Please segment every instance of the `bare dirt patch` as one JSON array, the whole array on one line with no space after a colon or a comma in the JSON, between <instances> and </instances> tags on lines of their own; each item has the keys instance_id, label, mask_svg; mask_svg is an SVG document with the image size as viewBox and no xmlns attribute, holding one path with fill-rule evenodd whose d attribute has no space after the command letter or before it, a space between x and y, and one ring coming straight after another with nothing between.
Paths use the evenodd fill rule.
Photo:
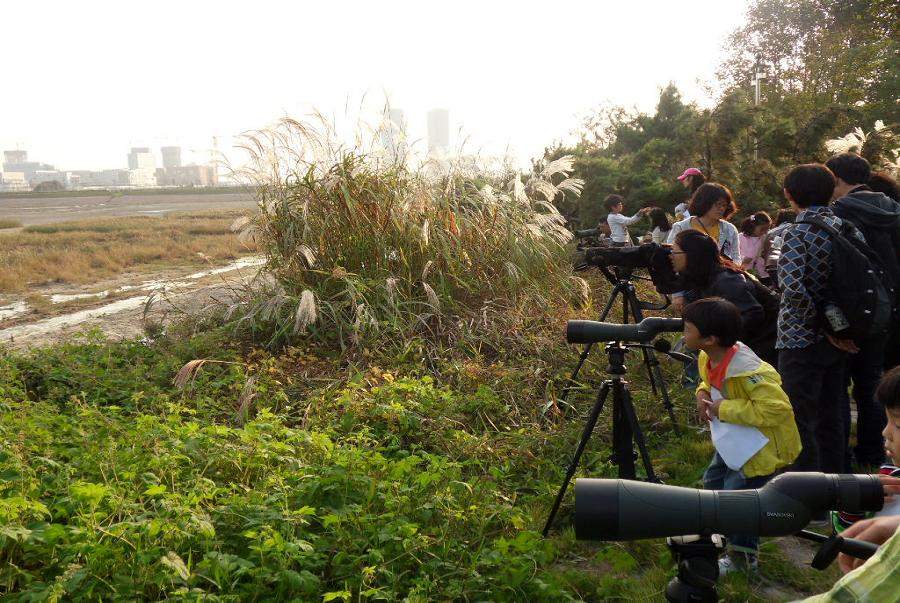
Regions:
<instances>
[{"instance_id":1,"label":"bare dirt patch","mask_svg":"<svg viewBox=\"0 0 900 603\"><path fill-rule=\"evenodd\" d=\"M16 348L36 347L64 340L79 332L97 327L109 337L118 339L143 337L147 323L163 325L175 318L199 312L212 303L226 303L233 300L237 290L248 285L258 272L261 258L244 258L243 260L198 271L196 267L171 268L158 272L132 272L85 286L71 285L49 285L41 288L39 297L44 300L55 298L68 300L57 304L47 303L37 308L28 302L36 295L5 296L0 307L0 344Z\"/></svg>"}]
</instances>

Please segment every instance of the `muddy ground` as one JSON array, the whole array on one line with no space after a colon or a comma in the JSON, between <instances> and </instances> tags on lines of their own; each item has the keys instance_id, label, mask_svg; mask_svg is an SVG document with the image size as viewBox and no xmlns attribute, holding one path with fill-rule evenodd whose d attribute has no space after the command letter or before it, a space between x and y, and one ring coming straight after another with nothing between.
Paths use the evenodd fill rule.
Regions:
<instances>
[{"instance_id":1,"label":"muddy ground","mask_svg":"<svg viewBox=\"0 0 900 603\"><path fill-rule=\"evenodd\" d=\"M250 193L197 193L161 194L101 194L96 196L0 198L0 218L18 221L24 226L53 223L76 220L142 215L149 216L160 216L171 212L184 211L247 209L256 206Z\"/></svg>"},{"instance_id":2,"label":"muddy ground","mask_svg":"<svg viewBox=\"0 0 900 603\"><path fill-rule=\"evenodd\" d=\"M31 290L27 295L5 295L0 303L0 344L19 349L32 348L65 340L74 334L96 327L112 338L131 338L144 336L146 323L165 323L183 316L200 312L215 302L228 302L235 299L237 290L249 285L256 276L262 259L253 257L243 259L224 266L211 266L202 270L188 267L151 273L133 272L86 286L70 285L50 285ZM34 304L36 298L41 298L41 304ZM49 300L62 300L55 304Z\"/></svg>"}]
</instances>

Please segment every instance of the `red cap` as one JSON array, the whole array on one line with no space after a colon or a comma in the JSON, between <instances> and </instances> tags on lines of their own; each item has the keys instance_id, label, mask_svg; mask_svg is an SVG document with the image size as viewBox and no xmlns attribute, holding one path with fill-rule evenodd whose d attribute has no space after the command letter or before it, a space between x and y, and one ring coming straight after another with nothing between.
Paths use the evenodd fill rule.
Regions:
<instances>
[{"instance_id":1,"label":"red cap","mask_svg":"<svg viewBox=\"0 0 900 603\"><path fill-rule=\"evenodd\" d=\"M683 180L690 176L695 176L702 175L702 172L697 168L690 167L686 169L680 177L676 178L680 181L684 181Z\"/></svg>"}]
</instances>

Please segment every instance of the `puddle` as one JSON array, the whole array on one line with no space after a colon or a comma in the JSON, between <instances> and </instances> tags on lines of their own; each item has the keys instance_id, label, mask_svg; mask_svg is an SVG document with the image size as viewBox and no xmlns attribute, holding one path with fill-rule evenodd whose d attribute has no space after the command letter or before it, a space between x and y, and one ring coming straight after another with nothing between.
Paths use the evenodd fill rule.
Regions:
<instances>
[{"instance_id":1,"label":"puddle","mask_svg":"<svg viewBox=\"0 0 900 603\"><path fill-rule=\"evenodd\" d=\"M33 323L0 330L0 341L7 341L55 331L63 327L75 325L90 319L100 317L130 309L141 307L147 300L149 296L140 296L116 301L99 308L85 310L57 317L46 319Z\"/></svg>"},{"instance_id":2,"label":"puddle","mask_svg":"<svg viewBox=\"0 0 900 603\"><path fill-rule=\"evenodd\" d=\"M104 298L109 295L108 290L96 293L70 294L54 294L49 297L50 302L55 304L67 302L81 299Z\"/></svg>"},{"instance_id":3,"label":"puddle","mask_svg":"<svg viewBox=\"0 0 900 603\"><path fill-rule=\"evenodd\" d=\"M191 281L212 275L235 271L240 269L261 266L266 259L256 256L239 259L224 267L199 272L186 276L186 280L172 281L145 281L141 285L120 287L116 292L133 291L151 292L146 295L140 295L115 301L97 308L88 309L0 330L0 342L49 333L65 327L77 325L88 320L142 307L155 292L163 292L192 287ZM18 302L9 306L0 307L0 320L11 318L25 312L29 306L24 302ZM84 294L54 295L49 298L54 303L92 297L107 297L108 290L100 293Z\"/></svg>"},{"instance_id":4,"label":"puddle","mask_svg":"<svg viewBox=\"0 0 900 603\"><path fill-rule=\"evenodd\" d=\"M12 318L25 313L28 309L28 304L25 302L16 302L10 305L0 306L0 320L4 320Z\"/></svg>"},{"instance_id":5,"label":"puddle","mask_svg":"<svg viewBox=\"0 0 900 603\"><path fill-rule=\"evenodd\" d=\"M212 275L224 273L243 268L254 267L263 265L265 262L265 258L259 257L250 257L240 259L224 267L195 273L187 276L188 279L197 279Z\"/></svg>"}]
</instances>

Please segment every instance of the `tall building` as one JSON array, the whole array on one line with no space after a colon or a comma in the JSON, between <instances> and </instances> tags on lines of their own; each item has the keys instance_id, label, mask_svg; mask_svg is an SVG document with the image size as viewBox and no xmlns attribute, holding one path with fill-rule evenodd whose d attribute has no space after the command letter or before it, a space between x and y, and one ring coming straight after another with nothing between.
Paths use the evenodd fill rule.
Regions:
<instances>
[{"instance_id":1,"label":"tall building","mask_svg":"<svg viewBox=\"0 0 900 603\"><path fill-rule=\"evenodd\" d=\"M181 160L181 148L177 146L166 146L161 148L163 167L164 169L180 167L182 165Z\"/></svg>"},{"instance_id":2,"label":"tall building","mask_svg":"<svg viewBox=\"0 0 900 603\"><path fill-rule=\"evenodd\" d=\"M4 163L13 164L23 164L27 162L27 151L21 150L16 150L12 151L4 151Z\"/></svg>"},{"instance_id":3,"label":"tall building","mask_svg":"<svg viewBox=\"0 0 900 603\"><path fill-rule=\"evenodd\" d=\"M144 169L155 170L155 158L148 147L133 147L128 155L128 166L130 170L139 169Z\"/></svg>"},{"instance_id":4,"label":"tall building","mask_svg":"<svg viewBox=\"0 0 900 603\"><path fill-rule=\"evenodd\" d=\"M391 161L395 161L405 158L407 153L406 134L406 121L404 112L400 109L386 109L383 118L380 130L380 139L382 147Z\"/></svg>"},{"instance_id":5,"label":"tall building","mask_svg":"<svg viewBox=\"0 0 900 603\"><path fill-rule=\"evenodd\" d=\"M434 109L428 112L427 117L428 149L429 153L440 150L446 152L449 148L449 112L445 109Z\"/></svg>"}]
</instances>

